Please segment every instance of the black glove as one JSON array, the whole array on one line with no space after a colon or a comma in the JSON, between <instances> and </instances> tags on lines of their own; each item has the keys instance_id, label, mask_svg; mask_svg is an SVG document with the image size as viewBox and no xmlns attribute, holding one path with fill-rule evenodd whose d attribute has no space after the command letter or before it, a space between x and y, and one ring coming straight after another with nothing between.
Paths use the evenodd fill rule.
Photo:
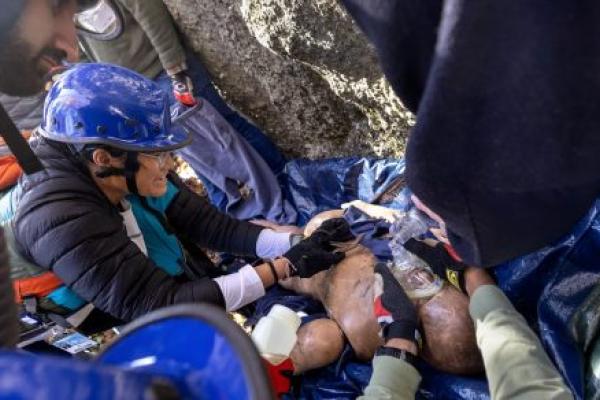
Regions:
<instances>
[{"instance_id":1,"label":"black glove","mask_svg":"<svg viewBox=\"0 0 600 400\"><path fill-rule=\"evenodd\" d=\"M439 242L433 247L424 242L411 238L403 245L405 249L412 253L426 262L437 275L446 280L460 291L466 294L464 275L464 271L467 265L453 258L448 252L443 243Z\"/></svg>"},{"instance_id":2,"label":"black glove","mask_svg":"<svg viewBox=\"0 0 600 400\"><path fill-rule=\"evenodd\" d=\"M173 93L176 99L181 103L187 106L192 106L196 105L196 99L194 98L193 87L193 83L190 77L184 72L180 72L172 76L171 77L173 89Z\"/></svg>"},{"instance_id":3,"label":"black glove","mask_svg":"<svg viewBox=\"0 0 600 400\"><path fill-rule=\"evenodd\" d=\"M324 246L311 240L312 237L302 241L288 250L283 256L291 263L292 276L298 276L302 278L307 278L340 262L345 257L345 253L335 253L324 248Z\"/></svg>"},{"instance_id":4,"label":"black glove","mask_svg":"<svg viewBox=\"0 0 600 400\"><path fill-rule=\"evenodd\" d=\"M412 341L419 345L418 338L418 318L416 308L388 267L385 263L378 263L375 267L375 273L381 276L383 283L383 293L375 299L375 314L379 322L383 329L383 337L387 341L393 338L398 338Z\"/></svg>"},{"instance_id":5,"label":"black glove","mask_svg":"<svg viewBox=\"0 0 600 400\"><path fill-rule=\"evenodd\" d=\"M346 242L355 239L355 238L350 229L348 222L343 218L333 218L323 222L319 228L315 230L308 240L323 247L325 250L332 250L331 242Z\"/></svg>"}]
</instances>

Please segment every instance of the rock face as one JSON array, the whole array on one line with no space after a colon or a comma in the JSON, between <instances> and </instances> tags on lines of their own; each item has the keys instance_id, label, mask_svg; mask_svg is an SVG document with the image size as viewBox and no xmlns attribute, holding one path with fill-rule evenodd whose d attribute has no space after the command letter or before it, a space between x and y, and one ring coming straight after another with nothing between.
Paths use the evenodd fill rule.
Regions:
<instances>
[{"instance_id":1,"label":"rock face","mask_svg":"<svg viewBox=\"0 0 600 400\"><path fill-rule=\"evenodd\" d=\"M402 156L407 132L413 121L412 115L404 109L385 80L373 52L360 32L336 0L164 0L189 44L200 56L211 73L216 84L229 103L248 116L270 136L288 156L312 158L351 155Z\"/></svg>"}]
</instances>

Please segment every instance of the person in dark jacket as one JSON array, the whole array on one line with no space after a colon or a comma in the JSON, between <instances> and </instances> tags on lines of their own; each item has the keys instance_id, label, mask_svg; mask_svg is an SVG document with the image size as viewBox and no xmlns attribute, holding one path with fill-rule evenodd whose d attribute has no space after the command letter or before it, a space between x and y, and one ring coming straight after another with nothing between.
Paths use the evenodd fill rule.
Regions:
<instances>
[{"instance_id":1,"label":"person in dark jacket","mask_svg":"<svg viewBox=\"0 0 600 400\"><path fill-rule=\"evenodd\" d=\"M600 34L600 3L593 0L528 1L404 0L343 0L344 4L377 49L383 69L395 91L407 107L417 115L417 122L409 139L406 154L407 185L420 200L445 222L449 241L466 263L479 266L492 266L548 245L570 231L576 222L584 216L600 193L600 115L597 110L600 98L600 44L596 39Z\"/></svg>"},{"instance_id":2,"label":"person in dark jacket","mask_svg":"<svg viewBox=\"0 0 600 400\"><path fill-rule=\"evenodd\" d=\"M290 275L310 276L340 261L344 255L331 252L328 241L336 238L338 226L330 226L314 239L304 239L290 249L290 234L275 232L222 214L186 187L169 170L173 163L169 152L189 143L189 131L171 126L166 96L154 82L132 71L107 64L80 64L63 74L50 91L46 101L44 117L34 149L45 167L45 173L24 177L15 192L17 208L12 224L15 240L24 257L55 274L74 293L97 308L123 321L128 321L149 311L175 303L210 302L232 311L260 297L267 287ZM246 265L235 273L219 277L216 269L200 251L199 247L241 255L267 257L284 256L255 266ZM144 214L132 209L132 205L144 207Z\"/></svg>"},{"instance_id":3,"label":"person in dark jacket","mask_svg":"<svg viewBox=\"0 0 600 400\"><path fill-rule=\"evenodd\" d=\"M56 1L11 0L2 2L2 12L0 16L0 92L16 96L30 96L42 90L45 76L53 66L57 64L77 47L73 18L78 2L74 0ZM16 343L18 329L11 282L9 278L9 268L3 230L0 229L0 347L12 346ZM3 127L12 124L10 120L2 120ZM0 106L3 115L5 115L4 109ZM3 136L7 132L0 132Z\"/></svg>"}]
</instances>

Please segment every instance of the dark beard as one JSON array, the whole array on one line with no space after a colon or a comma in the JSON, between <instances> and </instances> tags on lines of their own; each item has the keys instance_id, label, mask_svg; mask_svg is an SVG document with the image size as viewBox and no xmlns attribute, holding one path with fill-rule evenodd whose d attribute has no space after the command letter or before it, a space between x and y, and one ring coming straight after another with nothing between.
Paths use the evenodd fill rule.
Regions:
<instances>
[{"instance_id":1,"label":"dark beard","mask_svg":"<svg viewBox=\"0 0 600 400\"><path fill-rule=\"evenodd\" d=\"M7 34L7 39L0 44L0 91L9 95L16 96L29 96L37 94L43 90L47 75L49 71L42 71L38 65L40 58L45 56L53 58L58 63L66 57L66 53L64 51L48 47L44 48L39 54L33 55L33 51L28 43L20 39L15 33Z\"/></svg>"}]
</instances>

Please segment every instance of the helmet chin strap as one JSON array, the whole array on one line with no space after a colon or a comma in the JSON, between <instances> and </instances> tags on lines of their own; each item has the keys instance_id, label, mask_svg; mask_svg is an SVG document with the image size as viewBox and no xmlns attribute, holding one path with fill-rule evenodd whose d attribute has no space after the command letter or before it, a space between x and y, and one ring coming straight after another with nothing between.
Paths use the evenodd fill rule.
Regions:
<instances>
[{"instance_id":1,"label":"helmet chin strap","mask_svg":"<svg viewBox=\"0 0 600 400\"><path fill-rule=\"evenodd\" d=\"M134 152L127 152L125 163L125 176L128 189L131 194L139 195L136 179L136 173L139 169L138 154Z\"/></svg>"},{"instance_id":2,"label":"helmet chin strap","mask_svg":"<svg viewBox=\"0 0 600 400\"><path fill-rule=\"evenodd\" d=\"M131 194L139 194L136 179L136 174L139 169L139 163L137 158L138 154L135 152L127 152L126 155L125 164L124 168L109 167L105 167L94 174L99 178L106 178L112 176L125 176L126 182L128 189Z\"/></svg>"}]
</instances>

